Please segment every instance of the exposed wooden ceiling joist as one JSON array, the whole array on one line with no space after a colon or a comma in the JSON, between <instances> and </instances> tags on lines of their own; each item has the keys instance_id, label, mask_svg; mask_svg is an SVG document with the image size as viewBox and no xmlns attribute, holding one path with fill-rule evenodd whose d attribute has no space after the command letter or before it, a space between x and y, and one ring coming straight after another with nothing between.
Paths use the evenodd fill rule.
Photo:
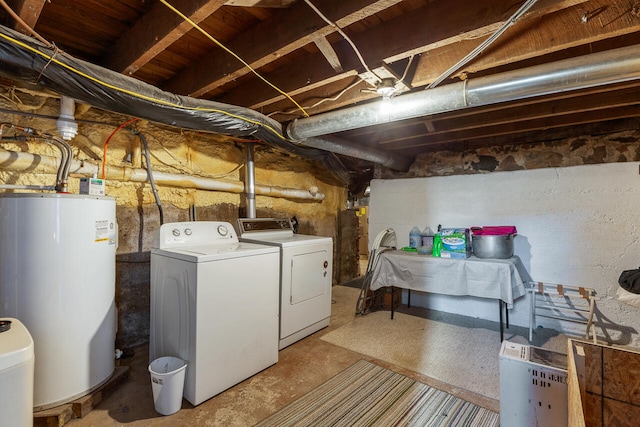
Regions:
<instances>
[{"instance_id":1,"label":"exposed wooden ceiling joist","mask_svg":"<svg viewBox=\"0 0 640 427\"><path fill-rule=\"evenodd\" d=\"M35 27L45 2L45 0L9 0L8 3L12 9L24 23L32 29ZM30 35L30 31L18 22L15 22L13 28L18 31Z\"/></svg>"},{"instance_id":2,"label":"exposed wooden ceiling joist","mask_svg":"<svg viewBox=\"0 0 640 427\"><path fill-rule=\"evenodd\" d=\"M500 0L275 0L93 0L8 0L14 11L39 33L64 51L172 92L255 109L281 122L282 126L304 114L279 91L289 93L311 116L379 99L370 89L384 73L398 80L407 69L406 84L415 92L430 84L508 21L525 0L508 3ZM335 134L345 141L390 153L415 154L464 147L487 147L575 135L580 132L608 132L638 123L640 96L637 81L584 90L511 101L489 106L459 110ZM441 83L484 77L640 43L640 0L538 0L525 16L513 24L497 41ZM278 90L273 88L167 7L166 1L246 61ZM348 42L307 5L309 1L346 33L367 64L363 65ZM342 155L341 160L370 171L370 163ZM0 9L3 25L17 28L14 18Z\"/></svg>"},{"instance_id":3,"label":"exposed wooden ceiling joist","mask_svg":"<svg viewBox=\"0 0 640 427\"><path fill-rule=\"evenodd\" d=\"M273 16L257 25L248 32L227 43L227 47L254 68L259 68L279 58L312 42L314 38L332 33L335 29L324 21L302 1L287 9L275 12ZM165 84L163 88L171 92L198 97L203 95L213 88L220 86L251 71L228 54L218 51L211 54L198 63L188 68ZM339 26L344 27L399 2L399 0L353 0L333 5L331 13L327 13L328 17ZM334 2L330 0L316 0L316 6L320 9Z\"/></svg>"},{"instance_id":4,"label":"exposed wooden ceiling joist","mask_svg":"<svg viewBox=\"0 0 640 427\"><path fill-rule=\"evenodd\" d=\"M106 67L129 75L133 74L145 64L152 60L156 55L175 42L192 28L191 24L185 21L177 14L162 3L156 3L154 7L136 23L130 31L122 35L115 45L114 49L108 52L104 62ZM209 16L224 4L226 0L209 0L205 1L193 0L173 1L173 6L192 21L197 24Z\"/></svg>"}]
</instances>

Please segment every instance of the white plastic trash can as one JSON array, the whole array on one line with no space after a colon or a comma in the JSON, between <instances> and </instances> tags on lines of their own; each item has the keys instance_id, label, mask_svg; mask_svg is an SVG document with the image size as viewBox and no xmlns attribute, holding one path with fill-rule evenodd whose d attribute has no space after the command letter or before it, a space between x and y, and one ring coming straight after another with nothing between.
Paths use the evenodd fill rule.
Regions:
<instances>
[{"instance_id":1,"label":"white plastic trash can","mask_svg":"<svg viewBox=\"0 0 640 427\"><path fill-rule=\"evenodd\" d=\"M148 367L151 377L153 397L155 408L157 412L163 415L170 415L181 409L185 376L185 372L187 364L183 359L167 356L155 359Z\"/></svg>"},{"instance_id":2,"label":"white plastic trash can","mask_svg":"<svg viewBox=\"0 0 640 427\"><path fill-rule=\"evenodd\" d=\"M0 318L0 412L2 420L0 424L4 427L24 427L33 425L33 401L34 379L34 344L31 336L27 329L19 320L12 318Z\"/></svg>"}]
</instances>

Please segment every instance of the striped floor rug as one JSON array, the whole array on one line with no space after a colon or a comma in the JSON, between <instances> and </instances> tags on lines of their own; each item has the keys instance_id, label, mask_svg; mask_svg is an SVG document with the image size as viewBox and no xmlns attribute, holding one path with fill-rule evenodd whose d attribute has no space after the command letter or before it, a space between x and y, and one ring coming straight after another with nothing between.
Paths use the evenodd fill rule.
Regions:
<instances>
[{"instance_id":1,"label":"striped floor rug","mask_svg":"<svg viewBox=\"0 0 640 427\"><path fill-rule=\"evenodd\" d=\"M499 425L499 415L493 412L364 360L361 360L260 423L255 427L312 426L382 426L491 427Z\"/></svg>"}]
</instances>

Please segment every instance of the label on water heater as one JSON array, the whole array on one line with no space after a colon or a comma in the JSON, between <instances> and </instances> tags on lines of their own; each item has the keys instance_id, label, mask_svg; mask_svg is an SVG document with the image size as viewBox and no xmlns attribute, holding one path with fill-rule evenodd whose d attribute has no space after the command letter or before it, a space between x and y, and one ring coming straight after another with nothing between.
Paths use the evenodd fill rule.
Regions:
<instances>
[{"instance_id":1,"label":"label on water heater","mask_svg":"<svg viewBox=\"0 0 640 427\"><path fill-rule=\"evenodd\" d=\"M95 237L94 241L96 242L109 241L109 220L99 220L95 222Z\"/></svg>"}]
</instances>

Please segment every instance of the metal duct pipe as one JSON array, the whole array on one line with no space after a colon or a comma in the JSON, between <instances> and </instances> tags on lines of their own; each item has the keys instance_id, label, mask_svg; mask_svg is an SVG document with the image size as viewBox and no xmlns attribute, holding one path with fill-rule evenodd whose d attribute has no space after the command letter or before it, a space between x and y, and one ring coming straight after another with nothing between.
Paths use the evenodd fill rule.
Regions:
<instances>
[{"instance_id":1,"label":"metal duct pipe","mask_svg":"<svg viewBox=\"0 0 640 427\"><path fill-rule=\"evenodd\" d=\"M324 136L318 137L308 138L300 142L300 144L340 154L381 164L386 167L401 171L407 171L412 163L412 160L397 154L392 154L370 147L355 144L333 136Z\"/></svg>"},{"instance_id":2,"label":"metal duct pipe","mask_svg":"<svg viewBox=\"0 0 640 427\"><path fill-rule=\"evenodd\" d=\"M403 95L397 97L295 120L287 127L286 132L291 139L302 141L311 137L434 114L476 106L486 105L622 82L640 79L640 44L627 47L583 56L466 81Z\"/></svg>"},{"instance_id":3,"label":"metal duct pipe","mask_svg":"<svg viewBox=\"0 0 640 427\"><path fill-rule=\"evenodd\" d=\"M153 172L155 183L173 187L190 188L241 194L245 191L244 183L237 181L224 181L185 175L159 172ZM33 172L34 166L46 173L54 173L58 169L59 159L53 157L33 154L29 153L0 150L0 169L23 172ZM307 190L302 190L272 186L266 186L256 185L255 190L256 194L280 198L319 201L324 200L325 196L315 186ZM147 169L108 166L106 170L106 179L113 180L137 182L148 182ZM70 168L72 173L89 177L99 173L100 166L83 161L73 160Z\"/></svg>"},{"instance_id":4,"label":"metal duct pipe","mask_svg":"<svg viewBox=\"0 0 640 427\"><path fill-rule=\"evenodd\" d=\"M256 218L255 182L254 144L248 143L245 148L246 152L245 171L245 190L247 206L247 213L246 211L247 218Z\"/></svg>"}]
</instances>

